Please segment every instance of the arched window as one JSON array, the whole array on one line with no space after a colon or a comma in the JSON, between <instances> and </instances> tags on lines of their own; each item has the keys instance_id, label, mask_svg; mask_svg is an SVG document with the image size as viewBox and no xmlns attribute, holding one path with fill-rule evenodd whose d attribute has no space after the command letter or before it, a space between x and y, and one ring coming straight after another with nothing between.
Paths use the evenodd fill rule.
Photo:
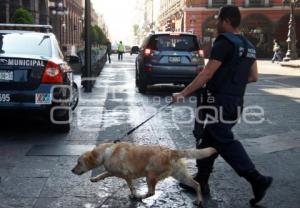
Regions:
<instances>
[{"instance_id":1,"label":"arched window","mask_svg":"<svg viewBox=\"0 0 300 208\"><path fill-rule=\"evenodd\" d=\"M212 0L212 7L221 7L222 6L227 5L227 0Z\"/></svg>"},{"instance_id":2,"label":"arched window","mask_svg":"<svg viewBox=\"0 0 300 208\"><path fill-rule=\"evenodd\" d=\"M265 6L265 0L249 0L249 7L261 7Z\"/></svg>"}]
</instances>

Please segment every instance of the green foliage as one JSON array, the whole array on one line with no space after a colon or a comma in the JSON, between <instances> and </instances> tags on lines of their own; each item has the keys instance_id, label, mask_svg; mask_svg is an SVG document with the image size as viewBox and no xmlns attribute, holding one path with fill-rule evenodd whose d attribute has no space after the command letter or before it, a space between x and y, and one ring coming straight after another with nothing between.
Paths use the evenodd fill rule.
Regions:
<instances>
[{"instance_id":1,"label":"green foliage","mask_svg":"<svg viewBox=\"0 0 300 208\"><path fill-rule=\"evenodd\" d=\"M27 10L23 8L18 8L15 12L13 16L11 21L13 22L11 23L22 24L34 24L34 19L31 13Z\"/></svg>"},{"instance_id":2,"label":"green foliage","mask_svg":"<svg viewBox=\"0 0 300 208\"><path fill-rule=\"evenodd\" d=\"M102 45L107 43L107 38L106 36L100 27L96 25L97 26L91 26L90 37L91 35L91 43L94 45ZM82 40L85 40L85 32L83 31L81 35Z\"/></svg>"}]
</instances>

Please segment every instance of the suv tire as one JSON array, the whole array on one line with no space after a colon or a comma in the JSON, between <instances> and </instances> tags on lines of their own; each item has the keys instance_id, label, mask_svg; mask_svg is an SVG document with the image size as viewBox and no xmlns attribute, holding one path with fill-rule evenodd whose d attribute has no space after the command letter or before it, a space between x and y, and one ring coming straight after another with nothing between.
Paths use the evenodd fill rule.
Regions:
<instances>
[{"instance_id":1,"label":"suv tire","mask_svg":"<svg viewBox=\"0 0 300 208\"><path fill-rule=\"evenodd\" d=\"M147 81L143 78L141 74L139 74L138 77L137 83L138 91L143 94L146 92L147 88Z\"/></svg>"}]
</instances>

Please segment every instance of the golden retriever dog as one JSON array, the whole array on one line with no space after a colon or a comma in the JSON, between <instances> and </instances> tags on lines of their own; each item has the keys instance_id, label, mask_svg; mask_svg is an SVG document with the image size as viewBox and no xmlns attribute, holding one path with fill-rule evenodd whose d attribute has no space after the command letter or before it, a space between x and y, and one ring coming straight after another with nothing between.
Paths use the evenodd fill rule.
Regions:
<instances>
[{"instance_id":1,"label":"golden retriever dog","mask_svg":"<svg viewBox=\"0 0 300 208\"><path fill-rule=\"evenodd\" d=\"M158 181L171 176L179 181L192 187L197 191L197 199L195 203L199 206L202 206L202 196L200 186L187 171L183 158L200 159L208 157L216 153L214 148L197 149L175 150L157 145L140 145L123 142L118 143L106 143L97 145L92 151L86 152L80 156L75 167L71 170L75 174L80 175L102 165L105 167L106 171L98 176L91 178L91 182L97 182L106 178L114 176L125 179L129 187L131 194L129 197L142 200L155 194L155 187ZM132 180L142 177L146 177L148 192L143 195L138 195L133 187Z\"/></svg>"}]
</instances>

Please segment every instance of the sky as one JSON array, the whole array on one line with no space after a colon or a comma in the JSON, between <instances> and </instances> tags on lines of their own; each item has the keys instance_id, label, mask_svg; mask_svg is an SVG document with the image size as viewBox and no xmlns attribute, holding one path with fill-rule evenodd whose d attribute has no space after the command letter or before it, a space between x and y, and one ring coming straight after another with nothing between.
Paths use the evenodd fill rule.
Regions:
<instances>
[{"instance_id":1,"label":"sky","mask_svg":"<svg viewBox=\"0 0 300 208\"><path fill-rule=\"evenodd\" d=\"M98 14L102 14L108 27L111 38L112 43L117 41L130 42L132 35L135 14L136 2L139 0L91 0L92 4L93 4L94 8Z\"/></svg>"},{"instance_id":2,"label":"sky","mask_svg":"<svg viewBox=\"0 0 300 208\"><path fill-rule=\"evenodd\" d=\"M133 40L133 25L138 24L140 25L143 20L143 15L142 11L136 11L137 9L138 2L140 3L140 7L144 7L141 4L141 0L91 0L94 8L98 14L102 14L104 18L105 22L108 27L109 32L112 43L122 41L126 44L130 45ZM155 18L158 14L159 8L159 0L154 0L154 14Z\"/></svg>"}]
</instances>

